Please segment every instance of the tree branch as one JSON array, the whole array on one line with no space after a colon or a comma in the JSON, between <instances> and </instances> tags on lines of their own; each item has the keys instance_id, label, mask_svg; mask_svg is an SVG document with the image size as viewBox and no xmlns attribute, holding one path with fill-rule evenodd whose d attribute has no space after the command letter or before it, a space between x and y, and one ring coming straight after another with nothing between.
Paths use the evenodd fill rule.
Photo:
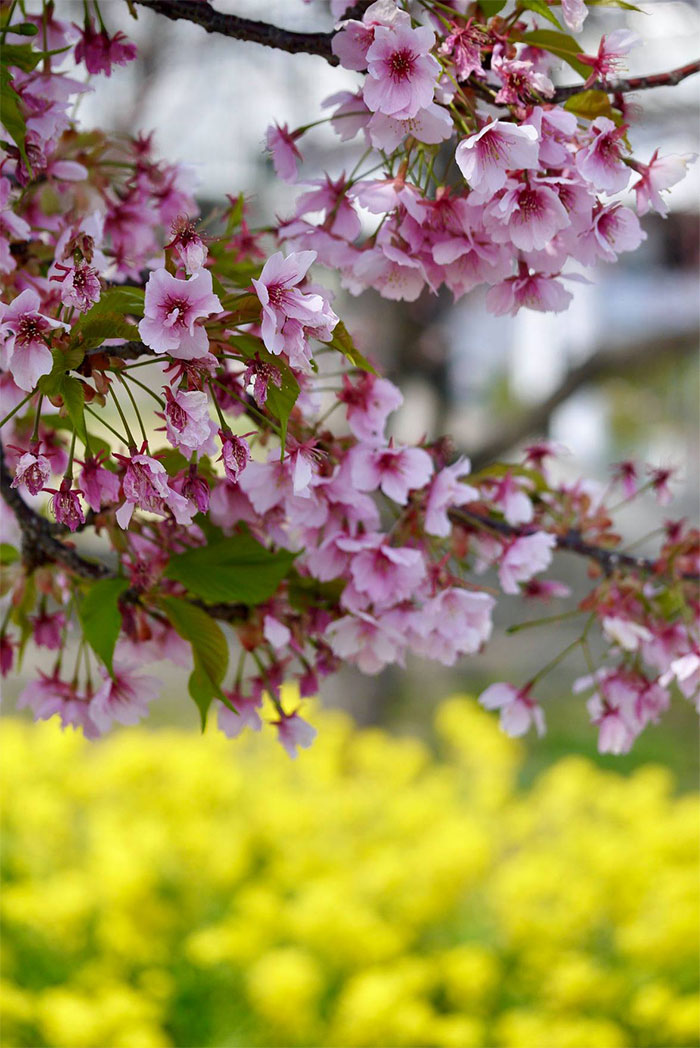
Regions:
<instances>
[{"instance_id":1,"label":"tree branch","mask_svg":"<svg viewBox=\"0 0 700 1048\"><path fill-rule=\"evenodd\" d=\"M615 95L635 91L667 86L674 86L690 76L700 72L700 59L668 72L606 82L598 81L585 90L596 90ZM553 97L547 101L557 103L563 101L579 93L584 89L582 85L569 85L556 88Z\"/></svg>"},{"instance_id":2,"label":"tree branch","mask_svg":"<svg viewBox=\"0 0 700 1048\"><path fill-rule=\"evenodd\" d=\"M332 66L340 64L330 48L334 33L313 33L288 30L271 24L219 12L202 0L132 0L136 3L172 20L184 20L200 26L209 33L215 33L292 53L306 53L322 57ZM604 91L610 95L663 86L674 86L690 75L700 71L700 60L668 72L609 82L597 82L589 89ZM552 102L563 101L583 90L582 85L567 85L556 89ZM361 18L369 3L359 2L345 14L345 18ZM470 80L468 85L479 94L481 86L478 81Z\"/></svg>"},{"instance_id":3,"label":"tree branch","mask_svg":"<svg viewBox=\"0 0 700 1048\"><path fill-rule=\"evenodd\" d=\"M58 563L80 577L94 580L107 577L112 574L106 565L86 560L76 550L57 539L52 532L51 523L26 504L16 489L12 487L12 479L6 466L2 442L0 440L0 494L17 519L22 535L22 552L23 560L29 572L45 563Z\"/></svg>"},{"instance_id":4,"label":"tree branch","mask_svg":"<svg viewBox=\"0 0 700 1048\"><path fill-rule=\"evenodd\" d=\"M574 553L596 562L607 577L622 566L644 574L659 575L658 565L655 560L612 550L587 542L577 529L571 529L556 537L556 549ZM453 523L472 528L480 527L508 538L520 538L534 533L538 529L530 525L513 525L502 519L496 519L483 514L456 508L448 511L448 517ZM696 574L684 574L679 577L684 581L697 582L700 577Z\"/></svg>"},{"instance_id":5,"label":"tree branch","mask_svg":"<svg viewBox=\"0 0 700 1048\"><path fill-rule=\"evenodd\" d=\"M133 0L137 3L172 20L185 20L201 26L205 31L259 44L293 53L306 53L322 57L330 64L336 66L338 62L331 49L332 33L312 33L287 30L270 24L216 11L210 4L201 0Z\"/></svg>"},{"instance_id":6,"label":"tree branch","mask_svg":"<svg viewBox=\"0 0 700 1048\"><path fill-rule=\"evenodd\" d=\"M475 472L497 460L528 437L546 433L551 416L556 409L579 389L587 384L599 382L609 378L627 374L630 370L666 361L675 361L695 353L698 345L698 332L694 332L652 339L641 344L635 343L624 347L617 351L599 351L580 364L568 371L561 383L547 398L513 421L470 455Z\"/></svg>"}]
</instances>

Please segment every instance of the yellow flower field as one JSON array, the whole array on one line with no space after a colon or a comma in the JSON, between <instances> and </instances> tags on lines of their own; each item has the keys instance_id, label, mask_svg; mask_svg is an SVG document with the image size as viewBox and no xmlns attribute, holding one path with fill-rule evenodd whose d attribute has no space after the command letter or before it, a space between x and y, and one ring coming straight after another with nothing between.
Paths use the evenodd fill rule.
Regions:
<instances>
[{"instance_id":1,"label":"yellow flower field","mask_svg":"<svg viewBox=\"0 0 700 1048\"><path fill-rule=\"evenodd\" d=\"M424 743L374 730L358 730L341 714L319 713L312 718L321 731L314 747L292 763L268 735L231 742L211 731L203 738L178 730L124 730L95 745L47 725L5 720L2 728L4 832L2 1048L160 1048L164 1046L435 1046L439 1048L608 1048L686 1046L698 1044L698 798L674 795L670 772L649 765L628 778L600 771L584 759L567 758L544 773L527 793L516 788L521 751L470 699L454 698L441 705L436 720L437 757Z\"/></svg>"}]
</instances>

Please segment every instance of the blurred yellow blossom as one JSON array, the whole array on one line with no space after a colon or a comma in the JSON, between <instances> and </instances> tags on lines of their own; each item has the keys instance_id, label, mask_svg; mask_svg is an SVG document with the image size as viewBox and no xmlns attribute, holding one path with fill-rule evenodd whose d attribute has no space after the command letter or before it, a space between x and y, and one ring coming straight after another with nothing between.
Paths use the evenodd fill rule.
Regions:
<instances>
[{"instance_id":1,"label":"blurred yellow blossom","mask_svg":"<svg viewBox=\"0 0 700 1048\"><path fill-rule=\"evenodd\" d=\"M200 738L181 731L128 729L94 744L47 724L3 721L1 781L4 803L3 980L0 984L3 1048L153 1048L361 1046L421 1048L683 1048L698 1044L698 797L675 795L671 774L651 766L626 777L601 771L584 759L569 757L545 771L527 792L517 787L522 752L473 701L455 697L442 704L436 718L434 745L372 729L359 730L341 713L318 713L319 739L292 763L273 741L260 735L232 743L213 731Z\"/></svg>"}]
</instances>

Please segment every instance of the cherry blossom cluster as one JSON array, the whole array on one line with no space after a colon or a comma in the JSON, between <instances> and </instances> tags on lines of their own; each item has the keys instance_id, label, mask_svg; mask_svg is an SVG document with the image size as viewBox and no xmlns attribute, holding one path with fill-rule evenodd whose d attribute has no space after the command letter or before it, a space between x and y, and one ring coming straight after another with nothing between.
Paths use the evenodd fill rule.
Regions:
<instances>
[{"instance_id":1,"label":"cherry blossom cluster","mask_svg":"<svg viewBox=\"0 0 700 1048\"><path fill-rule=\"evenodd\" d=\"M607 94L589 88L620 70L626 54L640 42L633 32L620 28L603 37L597 55L578 54L570 35L541 32L541 15L521 5L488 20L463 11L479 11L477 5L421 4L411 17L412 5L390 0L375 0L360 20L342 21L331 46L342 67L365 74L359 90L338 92L326 100L333 128L343 143L362 139L367 171L329 173L323 180L307 181L280 233L289 246L316 250L319 261L340 273L343 285L355 295L372 286L387 298L412 301L427 287L434 293L444 284L457 299L478 286L487 286L487 308L495 314L516 314L521 307L550 312L565 311L573 296L566 282L586 279L582 270L638 248L646 236L637 217L653 210L665 216L668 207L661 193L682 179L691 156L654 156L645 165L632 157L626 131L632 116L621 95L611 104ZM300 138L309 129L272 125L266 139L278 175L287 182L297 182L301 163ZM545 47L554 37L581 78L581 92L558 105L551 76L563 61ZM579 32L587 13L584 0L567 0L561 7L561 22L552 9L547 17L561 28ZM625 202L629 190L635 193L636 211Z\"/></svg>"},{"instance_id":2,"label":"cherry blossom cluster","mask_svg":"<svg viewBox=\"0 0 700 1048\"><path fill-rule=\"evenodd\" d=\"M569 589L548 573L557 549L580 553L592 566L591 591L564 615L581 617L578 637L525 685L493 684L481 698L512 735L545 728L535 685L563 657L576 651L590 671L579 682L604 751L621 752L668 707L673 687L693 699L700 683L697 581L700 562L698 533L682 521L665 524L658 554L646 561L625 553L608 504L650 492L667 505L671 472L622 463L604 490L589 482L555 483L549 471L560 450L544 441L527 448L520 461L475 471L445 440L406 447L388 429L403 396L358 350L311 267L318 262L338 268L354 289L371 283L391 298L445 281L463 291L488 277L498 307L532 299L519 283L550 287L548 309L564 304L557 273L568 257L593 259L612 224L632 239L642 236L631 209L598 201L597 192L623 189L622 128L600 116L583 132L574 114L531 100L550 91L544 53L522 55L511 41L521 22L430 19L417 25L402 5L381 0L333 38L343 64L368 72L362 89L337 127L361 129L397 172L381 180L326 180L300 197L295 219L270 234L250 228L244 199L232 197L204 229L185 173L156 159L150 138L117 142L74 126L69 107L90 85L80 73L105 74L136 56L132 44L88 11L82 28L57 20L50 3L33 15L18 9L3 29L13 111L3 117L8 148L0 165L0 412L2 439L0 670L16 669L29 643L43 653L46 667L23 691L18 704L96 737L116 723L136 724L165 686L150 666L166 660L189 673L189 691L204 721L211 706L227 736L262 727L263 694L273 698L279 740L292 757L315 735L298 711L283 707L281 685L293 681L301 699L317 694L320 681L347 662L372 675L415 654L450 666L488 643L498 593L534 601L566 600ZM467 131L455 150L464 185L438 184L432 197L412 179L413 151L450 138L457 118ZM468 78L489 89L495 76L509 117L487 120L463 100ZM295 174L295 138L279 131L269 137L281 175ZM360 245L359 204L382 219L378 233ZM643 173L647 206L659 207L662 181ZM567 22L583 19L585 6L572 1L562 6ZM323 225L310 225L304 215L325 211Z\"/></svg>"}]
</instances>

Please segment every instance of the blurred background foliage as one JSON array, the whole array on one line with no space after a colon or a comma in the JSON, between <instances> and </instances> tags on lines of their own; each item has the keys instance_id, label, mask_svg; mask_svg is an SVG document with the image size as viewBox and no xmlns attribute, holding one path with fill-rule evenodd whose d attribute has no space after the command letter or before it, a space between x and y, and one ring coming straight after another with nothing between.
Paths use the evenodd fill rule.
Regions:
<instances>
[{"instance_id":1,"label":"blurred background foliage","mask_svg":"<svg viewBox=\"0 0 700 1048\"><path fill-rule=\"evenodd\" d=\"M673 775L661 766L646 766L623 778L574 755L555 762L523 787L523 746L506 737L473 700L457 696L442 703L426 741L358 728L341 712L310 713L321 732L315 746L296 763L286 760L269 733L231 743L212 730L203 739L177 729L127 729L93 745L54 727L7 719L3 729L4 850L2 1027L4 1048L164 1048L168 1046L436 1046L440 1048L616 1048L696 1045L698 1028L698 796L676 793Z\"/></svg>"}]
</instances>

